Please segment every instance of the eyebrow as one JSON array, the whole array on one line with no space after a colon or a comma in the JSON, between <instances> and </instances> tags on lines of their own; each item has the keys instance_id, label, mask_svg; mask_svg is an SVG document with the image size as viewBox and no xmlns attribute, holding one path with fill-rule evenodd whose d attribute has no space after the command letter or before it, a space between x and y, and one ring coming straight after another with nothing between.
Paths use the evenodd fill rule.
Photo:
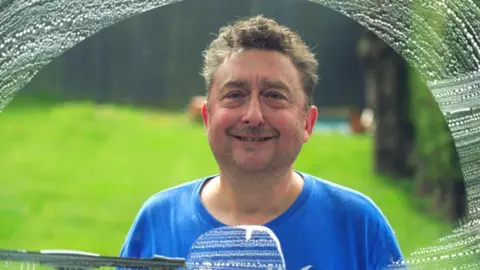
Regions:
<instances>
[{"instance_id":1,"label":"eyebrow","mask_svg":"<svg viewBox=\"0 0 480 270\"><path fill-rule=\"evenodd\" d=\"M235 88L248 89L250 86L250 82L249 82L246 80L229 80L221 85L220 90L220 92L224 92L227 88Z\"/></svg>"},{"instance_id":2,"label":"eyebrow","mask_svg":"<svg viewBox=\"0 0 480 270\"><path fill-rule=\"evenodd\" d=\"M262 79L260 82L260 88L264 89L269 88L274 88L281 89L285 91L290 91L290 88L283 82L279 80L267 79ZM222 92L223 92L228 88L238 88L246 90L246 89L250 88L251 84L248 80L230 80L221 85L220 90Z\"/></svg>"},{"instance_id":3,"label":"eyebrow","mask_svg":"<svg viewBox=\"0 0 480 270\"><path fill-rule=\"evenodd\" d=\"M262 89L269 88L274 88L281 89L285 91L290 91L290 88L283 82L279 80L263 79L260 84L260 85Z\"/></svg>"}]
</instances>

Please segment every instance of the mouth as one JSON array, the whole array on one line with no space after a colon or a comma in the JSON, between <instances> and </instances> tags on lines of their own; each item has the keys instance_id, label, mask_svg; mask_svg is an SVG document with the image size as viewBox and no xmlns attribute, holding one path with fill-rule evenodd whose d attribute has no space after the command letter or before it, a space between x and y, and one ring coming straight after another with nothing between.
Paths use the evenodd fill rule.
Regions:
<instances>
[{"instance_id":1,"label":"mouth","mask_svg":"<svg viewBox=\"0 0 480 270\"><path fill-rule=\"evenodd\" d=\"M276 137L246 137L231 135L238 140L242 141L251 142L262 142L274 139Z\"/></svg>"}]
</instances>

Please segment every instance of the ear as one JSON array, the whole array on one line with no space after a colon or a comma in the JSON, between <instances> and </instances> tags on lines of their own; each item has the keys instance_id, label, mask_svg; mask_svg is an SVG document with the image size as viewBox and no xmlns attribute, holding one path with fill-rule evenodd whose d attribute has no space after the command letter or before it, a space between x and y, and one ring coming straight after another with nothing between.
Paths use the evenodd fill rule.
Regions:
<instances>
[{"instance_id":1,"label":"ear","mask_svg":"<svg viewBox=\"0 0 480 270\"><path fill-rule=\"evenodd\" d=\"M313 131L317 122L318 114L318 110L316 106L312 105L309 109L305 116L304 135L304 143L308 142L309 139L313 133Z\"/></svg>"},{"instance_id":2,"label":"ear","mask_svg":"<svg viewBox=\"0 0 480 270\"><path fill-rule=\"evenodd\" d=\"M207 101L205 101L201 109L202 116L205 128L206 127L208 127L208 116Z\"/></svg>"}]
</instances>

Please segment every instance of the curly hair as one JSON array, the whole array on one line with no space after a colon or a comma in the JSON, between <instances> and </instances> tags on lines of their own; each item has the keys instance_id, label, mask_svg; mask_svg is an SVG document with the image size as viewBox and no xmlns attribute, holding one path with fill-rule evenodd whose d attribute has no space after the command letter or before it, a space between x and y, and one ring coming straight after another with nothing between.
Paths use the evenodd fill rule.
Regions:
<instances>
[{"instance_id":1,"label":"curly hair","mask_svg":"<svg viewBox=\"0 0 480 270\"><path fill-rule=\"evenodd\" d=\"M233 53L242 49L260 49L277 51L289 57L292 61L301 75L304 93L306 97L306 107L310 106L313 102L313 91L318 81L318 77L317 73L318 63L314 55L298 34L285 26L278 24L275 20L260 15L242 20L238 20L229 25L221 27L217 38L212 41L203 53L204 63L202 72L205 82L208 94L213 82L214 75L220 65Z\"/></svg>"}]
</instances>

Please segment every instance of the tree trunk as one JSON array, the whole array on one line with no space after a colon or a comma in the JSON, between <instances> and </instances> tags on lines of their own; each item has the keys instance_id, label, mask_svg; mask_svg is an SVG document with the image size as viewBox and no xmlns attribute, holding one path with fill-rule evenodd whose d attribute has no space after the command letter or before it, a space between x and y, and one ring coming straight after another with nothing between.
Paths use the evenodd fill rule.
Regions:
<instances>
[{"instance_id":1,"label":"tree trunk","mask_svg":"<svg viewBox=\"0 0 480 270\"><path fill-rule=\"evenodd\" d=\"M466 193L463 181L458 180L443 181L441 187L441 195L438 199L438 203L443 211L448 220L453 221L457 220L464 217L467 207L466 197Z\"/></svg>"},{"instance_id":2,"label":"tree trunk","mask_svg":"<svg viewBox=\"0 0 480 270\"><path fill-rule=\"evenodd\" d=\"M409 161L410 154L412 150L413 134L413 127L409 118L409 92L406 84L407 80L407 70L406 61L389 46L371 32L367 32L360 42L359 53L363 60L365 65L366 83L366 91L367 107L373 111L375 116L375 170L379 173L397 178L411 177L414 174Z\"/></svg>"}]
</instances>

